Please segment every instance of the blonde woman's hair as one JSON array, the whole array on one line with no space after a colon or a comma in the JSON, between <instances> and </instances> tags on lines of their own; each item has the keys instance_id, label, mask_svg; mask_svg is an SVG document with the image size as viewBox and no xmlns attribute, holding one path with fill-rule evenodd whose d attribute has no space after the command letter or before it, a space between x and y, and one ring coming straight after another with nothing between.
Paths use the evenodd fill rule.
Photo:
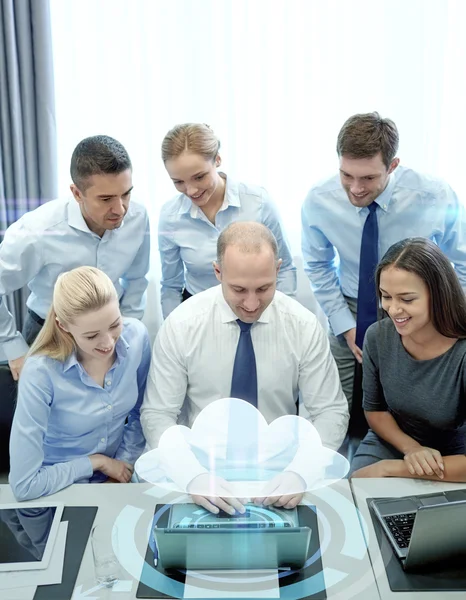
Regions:
<instances>
[{"instance_id":1,"label":"blonde woman's hair","mask_svg":"<svg viewBox=\"0 0 466 600\"><path fill-rule=\"evenodd\" d=\"M98 310L114 300L118 301L117 293L111 279L103 272L96 268L83 266L61 274L56 281L54 288L52 305L47 316L43 327L29 351L28 355L42 354L63 362L75 351L75 343L72 335L59 327L57 320L62 324L72 324L75 318L88 312Z\"/></svg>"},{"instance_id":2,"label":"blonde woman's hair","mask_svg":"<svg viewBox=\"0 0 466 600\"><path fill-rule=\"evenodd\" d=\"M170 130L166 135L162 143L162 159L164 163L168 160L178 157L184 152L201 155L207 160L214 161L220 149L220 142L210 127L206 124L194 123L186 123L177 125Z\"/></svg>"}]
</instances>

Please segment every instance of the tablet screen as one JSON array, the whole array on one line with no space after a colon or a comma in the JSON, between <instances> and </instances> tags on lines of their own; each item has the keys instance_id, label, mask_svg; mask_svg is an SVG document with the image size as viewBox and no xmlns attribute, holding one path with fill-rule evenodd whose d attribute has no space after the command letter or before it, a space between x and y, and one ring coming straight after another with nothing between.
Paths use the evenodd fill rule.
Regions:
<instances>
[{"instance_id":1,"label":"tablet screen","mask_svg":"<svg viewBox=\"0 0 466 600\"><path fill-rule=\"evenodd\" d=\"M19 508L6 508L4 506L0 508L0 570L4 571L9 570L46 568L58 529L58 525L62 514L63 506L39 506Z\"/></svg>"}]
</instances>

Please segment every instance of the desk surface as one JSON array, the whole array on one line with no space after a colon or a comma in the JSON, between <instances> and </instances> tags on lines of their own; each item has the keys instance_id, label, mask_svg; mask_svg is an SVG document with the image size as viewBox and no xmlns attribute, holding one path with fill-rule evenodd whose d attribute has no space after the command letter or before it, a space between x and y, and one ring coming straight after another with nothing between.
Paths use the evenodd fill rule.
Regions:
<instances>
[{"instance_id":1,"label":"desk surface","mask_svg":"<svg viewBox=\"0 0 466 600\"><path fill-rule=\"evenodd\" d=\"M376 579L381 600L431 600L460 599L464 600L465 592L392 592L389 585L375 533L366 500L372 497L387 497L426 494L453 489L466 489L466 484L448 483L410 479L387 478L379 479L368 479L351 479L351 485L356 504L361 514L364 528L367 528L367 538L370 558Z\"/></svg>"},{"instance_id":2,"label":"desk surface","mask_svg":"<svg viewBox=\"0 0 466 600\"><path fill-rule=\"evenodd\" d=\"M76 584L74 600L89 598L112 600L131 600L135 597L147 544L147 535L156 504L162 502L188 501L188 497L182 497L167 493L148 484L83 484L72 486L48 498L72 506L99 506L94 524L117 523L123 550L118 557L124 569L123 578L131 582L131 591L118 592L102 588L85 593L96 587L91 547L88 541ZM348 482L344 480L332 486L307 495L307 502L317 505L323 564L328 600L379 600L379 595ZM0 505L15 501L8 485L0 485ZM14 596L20 600L30 600L30 596Z\"/></svg>"}]
</instances>

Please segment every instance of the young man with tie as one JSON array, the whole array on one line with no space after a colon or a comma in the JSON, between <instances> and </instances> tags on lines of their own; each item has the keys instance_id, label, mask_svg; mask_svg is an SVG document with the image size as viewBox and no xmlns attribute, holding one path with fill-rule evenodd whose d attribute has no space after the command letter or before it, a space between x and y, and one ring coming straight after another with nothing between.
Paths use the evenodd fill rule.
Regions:
<instances>
[{"instance_id":1,"label":"young man with tie","mask_svg":"<svg viewBox=\"0 0 466 600\"><path fill-rule=\"evenodd\" d=\"M327 336L314 315L295 300L276 290L277 274L281 265L276 239L268 228L257 222L236 222L227 227L219 236L217 247L217 260L213 266L220 285L197 294L176 308L163 323L154 345L153 356L141 417L144 434L150 448L156 448L164 431L176 424L182 408L189 428L203 408L221 398L236 397L247 401L256 406L269 424L282 415L296 415L296 398L300 395L324 446L337 451L345 437L348 421L347 403L343 395L336 366L330 351ZM206 505L203 498L194 496L194 500L213 511L224 506L222 498L210 498L210 505ZM301 499L300 495L294 498L293 505Z\"/></svg>"},{"instance_id":2,"label":"young man with tie","mask_svg":"<svg viewBox=\"0 0 466 600\"><path fill-rule=\"evenodd\" d=\"M378 308L374 278L375 269L378 261L393 243L409 237L425 237L434 241L445 253L453 264L464 290L466 289L465 212L453 190L444 182L399 165L400 159L396 157L399 143L398 131L394 122L375 113L353 115L345 122L338 136L337 149L340 163L339 174L311 188L302 208L302 249L305 267L316 297L329 320L330 328L330 345L338 367L343 389L351 409L355 360L362 364L362 350L365 331L377 318Z\"/></svg>"},{"instance_id":3,"label":"young man with tie","mask_svg":"<svg viewBox=\"0 0 466 600\"><path fill-rule=\"evenodd\" d=\"M71 158L72 198L51 201L23 216L9 227L0 246L0 359L8 361L14 379L18 379L29 347L41 329L51 304L55 282L60 274L80 266L94 266L105 272L117 289L122 315L142 319L144 309L150 248L148 215L144 207L130 200L132 189L132 166L127 150L116 140L103 134L83 139L76 147ZM22 333L16 330L16 324L5 303L5 296L27 285L31 292L27 301L28 311Z\"/></svg>"}]
</instances>

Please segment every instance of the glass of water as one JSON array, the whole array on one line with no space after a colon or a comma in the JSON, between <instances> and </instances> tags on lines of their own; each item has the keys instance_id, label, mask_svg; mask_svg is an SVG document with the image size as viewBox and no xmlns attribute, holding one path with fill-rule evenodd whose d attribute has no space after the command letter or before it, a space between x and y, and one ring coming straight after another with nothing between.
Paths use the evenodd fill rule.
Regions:
<instances>
[{"instance_id":1,"label":"glass of water","mask_svg":"<svg viewBox=\"0 0 466 600\"><path fill-rule=\"evenodd\" d=\"M120 579L120 567L119 562L113 549L118 548L118 531L116 527L99 524L92 529L91 540L93 555L96 578L97 583L105 585L110 588L114 583Z\"/></svg>"}]
</instances>

